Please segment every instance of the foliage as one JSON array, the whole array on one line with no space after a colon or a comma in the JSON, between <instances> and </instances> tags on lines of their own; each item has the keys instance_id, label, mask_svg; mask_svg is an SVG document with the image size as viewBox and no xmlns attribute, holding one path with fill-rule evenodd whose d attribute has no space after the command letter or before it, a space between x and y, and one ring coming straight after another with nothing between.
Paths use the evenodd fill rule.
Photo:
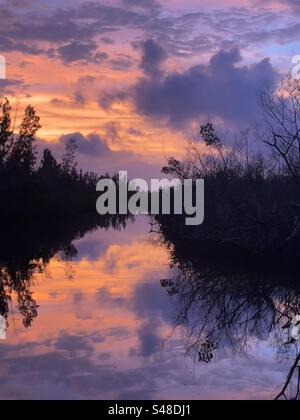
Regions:
<instances>
[{"instance_id":1,"label":"foliage","mask_svg":"<svg viewBox=\"0 0 300 420\"><path fill-rule=\"evenodd\" d=\"M221 243L227 242L244 247L259 253L300 254L300 192L299 188L300 176L300 83L289 78L283 80L279 90L270 90L268 86L260 96L260 102L262 109L262 121L256 126L255 133L264 147L260 153L249 151L249 131L243 132L241 138L230 146L226 146L217 134L212 123L208 123L200 127L201 142L191 143L184 159L178 160L172 157L168 160L168 165L163 168L163 173L179 178L205 179L205 221L202 226L189 228L184 225L185 216L158 217L159 223L184 241L194 238L195 241L212 240Z\"/></svg>"},{"instance_id":2,"label":"foliage","mask_svg":"<svg viewBox=\"0 0 300 420\"><path fill-rule=\"evenodd\" d=\"M29 327L38 315L38 305L33 298L32 285L35 274L45 272L47 265L52 257L59 252L64 253L65 258L72 258L77 252L72 240L80 238L87 232L99 228L109 228L122 229L126 226L127 216L99 216L96 211L95 203L97 198L96 185L98 178L97 174L78 170L76 160L76 139L70 139L66 144L66 150L60 163L56 160L50 149L45 149L38 163L37 140L36 135L41 126L40 120L31 104L27 107L17 135L15 135L12 127L11 106L6 98L0 108L0 192L3 205L0 208L0 229L1 233L0 254L0 315L7 320L14 295L17 301L16 308L22 314L24 327Z\"/></svg>"},{"instance_id":3,"label":"foliage","mask_svg":"<svg viewBox=\"0 0 300 420\"><path fill-rule=\"evenodd\" d=\"M34 108L30 105L26 108L25 113L19 128L18 134L14 134L12 126L11 109L9 101L5 98L0 107L0 190L2 201L6 203L0 210L0 215L12 218L16 213L19 217L22 211L22 216L29 219L40 218L48 218L76 216L83 213L89 213L95 208L96 196L96 190L95 186L98 179L96 174L77 170L76 155L77 144L76 139L72 138L66 142L66 149L61 161L57 162L50 149L45 149L39 163L37 149L38 142L36 135L41 127L40 120Z\"/></svg>"}]
</instances>

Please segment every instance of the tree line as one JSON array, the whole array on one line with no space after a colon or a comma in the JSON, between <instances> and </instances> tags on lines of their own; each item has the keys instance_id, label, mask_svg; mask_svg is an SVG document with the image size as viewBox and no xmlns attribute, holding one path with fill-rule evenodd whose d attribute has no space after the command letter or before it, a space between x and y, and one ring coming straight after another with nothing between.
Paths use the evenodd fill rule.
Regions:
<instances>
[{"instance_id":1,"label":"tree line","mask_svg":"<svg viewBox=\"0 0 300 420\"><path fill-rule=\"evenodd\" d=\"M225 142L212 121L202 124L200 130L200 141L191 143L183 160L170 157L167 164L163 169L163 173L180 179L188 178L205 180L205 221L203 226L188 228L184 225L184 218L174 215L170 217L159 216L157 219L160 229L177 239L187 242L213 241L221 244L230 243L259 254L289 254L299 255L300 251L300 82L287 75L276 88L267 87L259 96L261 119L253 125L251 129L242 131L241 136L230 144ZM254 141L258 148L251 145Z\"/></svg>"},{"instance_id":2,"label":"tree line","mask_svg":"<svg viewBox=\"0 0 300 420\"><path fill-rule=\"evenodd\" d=\"M30 218L36 215L40 217L60 214L67 216L85 212L91 212L95 207L95 187L99 176L95 173L78 170L76 159L76 152L77 148L76 139L72 138L67 141L65 147L65 152L59 163L49 148L44 149L39 160L37 133L41 127L40 119L33 106L29 105L26 109L17 133L15 134L12 119L12 108L7 98L0 105L0 192L3 204L0 211L8 216L17 213Z\"/></svg>"}]
</instances>

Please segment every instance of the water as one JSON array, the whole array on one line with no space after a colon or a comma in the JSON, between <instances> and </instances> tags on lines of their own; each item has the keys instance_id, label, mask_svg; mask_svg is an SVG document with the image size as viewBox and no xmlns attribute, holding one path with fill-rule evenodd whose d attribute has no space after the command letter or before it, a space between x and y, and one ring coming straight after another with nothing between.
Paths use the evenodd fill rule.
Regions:
<instances>
[{"instance_id":1,"label":"water","mask_svg":"<svg viewBox=\"0 0 300 420\"><path fill-rule=\"evenodd\" d=\"M220 340L219 349L214 351L211 363L199 363L198 351L190 347L192 335L189 329L198 326L195 311L183 320L181 304L173 282L167 287L162 287L161 280L176 278L176 268L172 264L170 250L159 241L155 233L149 234L151 227L147 218L141 218L128 223L126 230L102 229L89 233L73 243L78 252L72 259L59 252L41 267L33 267L29 281L33 300L39 305L29 325L24 326L24 317L18 308L16 292L12 292L12 300L9 304L7 339L0 342L0 399L243 399L271 399L276 395L290 368L291 360L279 361L275 344L267 333L249 337L250 344L245 351L235 351L234 347ZM28 307L32 308L27 290L21 292Z\"/></svg>"}]
</instances>

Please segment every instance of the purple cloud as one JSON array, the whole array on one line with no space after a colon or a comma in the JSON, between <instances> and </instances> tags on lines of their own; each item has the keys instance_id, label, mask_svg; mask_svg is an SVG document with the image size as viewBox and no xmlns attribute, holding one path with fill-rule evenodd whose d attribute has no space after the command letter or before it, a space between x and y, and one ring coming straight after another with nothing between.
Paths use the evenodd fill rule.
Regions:
<instances>
[{"instance_id":1,"label":"purple cloud","mask_svg":"<svg viewBox=\"0 0 300 420\"><path fill-rule=\"evenodd\" d=\"M60 141L61 145L65 145L68 139L72 138L76 139L78 149L78 153L82 155L91 156L103 156L108 155L112 153L106 141L96 134L91 134L85 137L80 133L72 133L65 135L61 136Z\"/></svg>"},{"instance_id":2,"label":"purple cloud","mask_svg":"<svg viewBox=\"0 0 300 420\"><path fill-rule=\"evenodd\" d=\"M108 55L105 53L101 53L97 52L98 47L95 42L84 42L86 43L78 42L72 42L62 46L57 50L59 56L63 61L67 63L71 63L79 61L92 62L100 63L108 58Z\"/></svg>"},{"instance_id":3,"label":"purple cloud","mask_svg":"<svg viewBox=\"0 0 300 420\"><path fill-rule=\"evenodd\" d=\"M161 78L163 74L162 67L163 63L167 58L167 53L158 43L151 39L148 39L141 44L142 53L142 57L140 67L143 71L145 75L150 77L152 79L157 79Z\"/></svg>"},{"instance_id":4,"label":"purple cloud","mask_svg":"<svg viewBox=\"0 0 300 420\"><path fill-rule=\"evenodd\" d=\"M145 77L136 84L130 92L137 111L141 114L154 118L160 118L168 120L172 125L178 125L193 120L197 121L201 116L218 117L225 121L236 125L247 124L258 115L257 93L264 88L266 82L274 83L277 77L277 73L267 58L250 66L241 66L242 58L239 49L233 49L229 51L221 51L214 55L207 65L194 66L181 73L176 72L168 74L161 80L148 78L149 72L145 73Z\"/></svg>"}]
</instances>

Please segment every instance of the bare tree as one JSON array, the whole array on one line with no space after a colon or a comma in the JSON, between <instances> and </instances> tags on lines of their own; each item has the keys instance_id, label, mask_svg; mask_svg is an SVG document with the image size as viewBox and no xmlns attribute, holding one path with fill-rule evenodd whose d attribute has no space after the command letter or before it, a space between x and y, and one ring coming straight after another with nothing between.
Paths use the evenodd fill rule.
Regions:
<instances>
[{"instance_id":1,"label":"bare tree","mask_svg":"<svg viewBox=\"0 0 300 420\"><path fill-rule=\"evenodd\" d=\"M231 347L233 353L246 354L253 344L253 339L258 340L262 338L269 341L276 350L279 362L282 359L292 364L282 389L277 395L275 399L300 399L300 358L299 349L295 340L291 338L290 332L295 316L300 313L300 294L297 267L288 265L284 267L272 260L272 264L267 260L256 260L244 258L242 264L228 262L227 257L218 256L217 251L212 249L206 253L202 247L200 254L193 251L194 245L182 244L173 237L169 240L167 232L161 232L160 241L165 243L170 251L174 276L170 279L161 280L161 284L172 298L176 312L176 325L182 331L187 353L197 362L211 363L216 355Z\"/></svg>"},{"instance_id":2,"label":"bare tree","mask_svg":"<svg viewBox=\"0 0 300 420\"><path fill-rule=\"evenodd\" d=\"M275 400L282 400L280 399L289 400L300 400L300 353L298 353L294 363L291 368L289 372L286 380L282 388L282 389L276 397ZM295 375L296 377L296 390L292 395L290 398L288 395L288 390L292 385L293 379Z\"/></svg>"},{"instance_id":3,"label":"bare tree","mask_svg":"<svg viewBox=\"0 0 300 420\"><path fill-rule=\"evenodd\" d=\"M281 80L279 87L273 88L269 86L259 95L259 101L263 114L263 123L257 126L256 133L258 139L263 141L273 151L275 155L283 165L287 173L292 176L295 182L299 185L300 167L300 81L292 78L289 74Z\"/></svg>"}]
</instances>

